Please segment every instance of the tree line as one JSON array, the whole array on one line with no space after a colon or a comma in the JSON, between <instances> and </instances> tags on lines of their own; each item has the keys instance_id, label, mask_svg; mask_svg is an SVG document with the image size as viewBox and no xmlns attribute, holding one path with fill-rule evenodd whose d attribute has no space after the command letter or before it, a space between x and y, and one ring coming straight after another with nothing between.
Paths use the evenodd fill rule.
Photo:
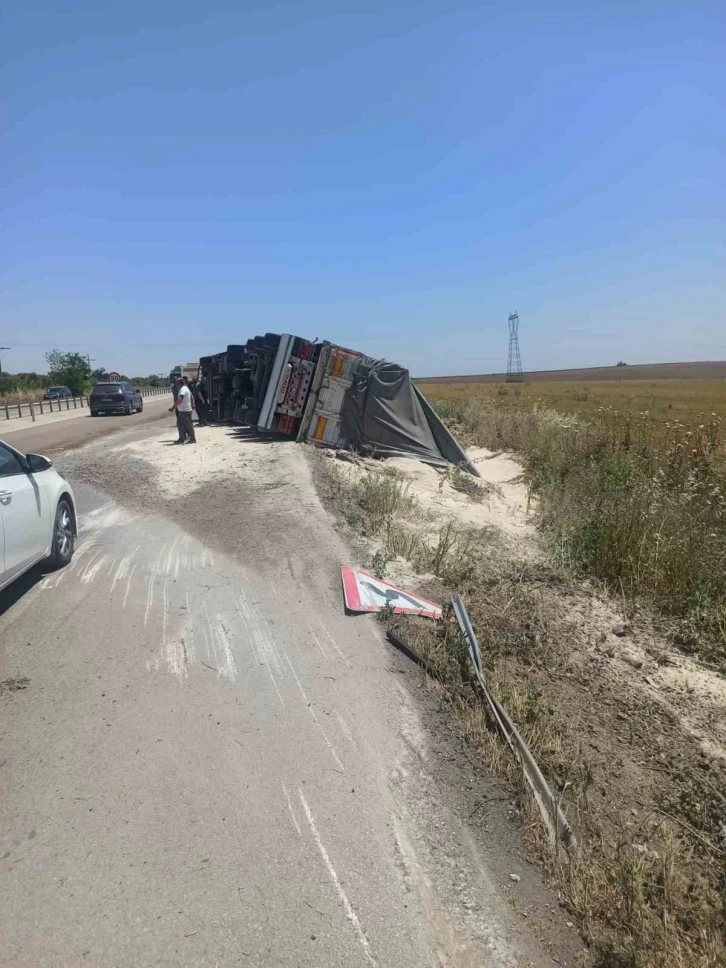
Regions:
<instances>
[{"instance_id":1,"label":"tree line","mask_svg":"<svg viewBox=\"0 0 726 968\"><path fill-rule=\"evenodd\" d=\"M78 353L64 352L54 349L44 355L49 368L47 373L39 373L34 371L17 373L0 373L0 396L43 390L51 386L66 386L76 395L88 394L94 384L108 379L108 371L104 368L90 369L87 358ZM156 374L145 376L128 376L121 373L121 379L143 387L165 387L169 380Z\"/></svg>"}]
</instances>

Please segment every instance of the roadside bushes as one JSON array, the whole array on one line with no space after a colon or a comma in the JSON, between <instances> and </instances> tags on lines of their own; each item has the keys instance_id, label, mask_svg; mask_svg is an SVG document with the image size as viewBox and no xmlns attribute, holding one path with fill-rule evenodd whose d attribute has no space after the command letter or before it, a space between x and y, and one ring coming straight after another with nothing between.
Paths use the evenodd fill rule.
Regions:
<instances>
[{"instance_id":1,"label":"roadside bushes","mask_svg":"<svg viewBox=\"0 0 726 968\"><path fill-rule=\"evenodd\" d=\"M45 387L49 386L49 380L46 375L31 372L15 374L0 373L0 403L16 402L41 398Z\"/></svg>"},{"instance_id":2,"label":"roadside bushes","mask_svg":"<svg viewBox=\"0 0 726 968\"><path fill-rule=\"evenodd\" d=\"M617 592L644 599L677 621L674 634L680 645L719 661L726 661L726 460L719 417L711 413L691 427L676 421L655 421L646 412L636 417L603 407L588 421L534 405L527 408L520 402L478 400L467 402L442 401L436 404L439 414L452 425L466 443L514 451L522 458L530 490L539 497L540 520L562 566L604 579Z\"/></svg>"}]
</instances>

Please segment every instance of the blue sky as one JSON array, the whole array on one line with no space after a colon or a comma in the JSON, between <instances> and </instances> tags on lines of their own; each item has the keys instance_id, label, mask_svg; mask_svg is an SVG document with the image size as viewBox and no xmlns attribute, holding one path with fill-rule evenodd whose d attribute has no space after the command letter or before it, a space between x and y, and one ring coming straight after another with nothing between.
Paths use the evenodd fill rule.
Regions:
<instances>
[{"instance_id":1,"label":"blue sky","mask_svg":"<svg viewBox=\"0 0 726 968\"><path fill-rule=\"evenodd\" d=\"M10 5L4 16L1 80L6 97L2 182L0 345L6 370L42 368L46 348L75 348L127 373L155 372L267 330L333 339L406 364L417 374L492 372L506 365L507 315L518 309L524 369L726 358L726 68L726 16L722 2L573 3L357 2L251 3L240 0L102 3L27 0Z\"/></svg>"}]
</instances>

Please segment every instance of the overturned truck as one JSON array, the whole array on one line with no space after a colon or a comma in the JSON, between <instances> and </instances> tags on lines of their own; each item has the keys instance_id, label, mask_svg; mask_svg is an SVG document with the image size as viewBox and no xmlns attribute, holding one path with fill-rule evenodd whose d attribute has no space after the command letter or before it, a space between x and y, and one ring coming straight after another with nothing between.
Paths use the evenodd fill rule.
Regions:
<instances>
[{"instance_id":1,"label":"overturned truck","mask_svg":"<svg viewBox=\"0 0 726 968\"><path fill-rule=\"evenodd\" d=\"M313 342L293 335L268 333L249 339L246 344L229 345L224 352L200 358L200 375L215 419L248 425L258 430L378 457L404 456L441 466L453 464L477 476L478 472L403 367L327 342Z\"/></svg>"}]
</instances>

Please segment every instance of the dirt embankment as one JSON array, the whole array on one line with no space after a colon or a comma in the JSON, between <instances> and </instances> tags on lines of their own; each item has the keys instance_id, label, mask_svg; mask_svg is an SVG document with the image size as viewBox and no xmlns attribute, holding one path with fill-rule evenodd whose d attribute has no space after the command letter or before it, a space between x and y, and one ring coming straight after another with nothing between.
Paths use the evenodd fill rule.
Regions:
<instances>
[{"instance_id":1,"label":"dirt embankment","mask_svg":"<svg viewBox=\"0 0 726 968\"><path fill-rule=\"evenodd\" d=\"M518 463L510 456L479 449L469 453L483 476L478 480L405 460L347 464L317 456L320 487L327 500L363 538L368 567L431 596L463 593L481 643L490 682L524 735L570 817L583 849L575 862L552 859L518 771L490 729L482 709L452 698L461 688L461 670L447 639L431 622L403 621L404 630L439 670L448 686L429 686L450 709L466 742L517 786L528 832L600 966L716 966L724 956L724 914L719 895L726 887L726 682L719 672L669 646L656 621L647 612L630 610L592 582L574 580L556 569L536 530L536 507L529 499Z\"/></svg>"}]
</instances>

